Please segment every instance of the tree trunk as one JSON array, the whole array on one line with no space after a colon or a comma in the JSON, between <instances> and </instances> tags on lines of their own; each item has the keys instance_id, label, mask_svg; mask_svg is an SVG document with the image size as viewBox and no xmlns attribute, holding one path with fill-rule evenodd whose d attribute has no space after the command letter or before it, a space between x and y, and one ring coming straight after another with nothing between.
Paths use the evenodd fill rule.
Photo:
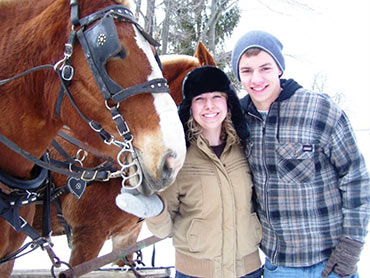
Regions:
<instances>
[{"instance_id":1,"label":"tree trunk","mask_svg":"<svg viewBox=\"0 0 370 278\"><path fill-rule=\"evenodd\" d=\"M140 16L141 6L142 1L140 0L136 0L138 1L135 1L136 6L135 13L135 17L138 22Z\"/></svg>"},{"instance_id":2,"label":"tree trunk","mask_svg":"<svg viewBox=\"0 0 370 278\"><path fill-rule=\"evenodd\" d=\"M155 10L155 0L147 0L147 8L146 12L144 30L148 33L152 36L153 36L154 28Z\"/></svg>"},{"instance_id":3,"label":"tree trunk","mask_svg":"<svg viewBox=\"0 0 370 278\"><path fill-rule=\"evenodd\" d=\"M169 35L170 20L171 16L172 6L173 1L169 0L165 0L164 2L165 6L165 17L163 22L161 38L162 40L162 49L161 54L167 54L167 50Z\"/></svg>"}]
</instances>

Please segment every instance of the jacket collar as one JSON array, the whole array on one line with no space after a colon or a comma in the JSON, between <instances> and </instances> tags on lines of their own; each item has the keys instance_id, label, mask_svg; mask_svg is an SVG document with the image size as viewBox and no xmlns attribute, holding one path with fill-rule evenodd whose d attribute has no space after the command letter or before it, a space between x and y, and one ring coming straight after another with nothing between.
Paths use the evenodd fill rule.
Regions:
<instances>
[{"instance_id":1,"label":"jacket collar","mask_svg":"<svg viewBox=\"0 0 370 278\"><path fill-rule=\"evenodd\" d=\"M206 139L202 136L198 136L197 139L190 142L190 145L195 145L193 146L199 149L203 152L207 154L209 156L211 155L215 157L217 156L215 154L209 145L209 143L207 139ZM225 153L229 151L232 145L230 141L231 140L229 137L226 139L226 143L223 153Z\"/></svg>"},{"instance_id":2,"label":"jacket collar","mask_svg":"<svg viewBox=\"0 0 370 278\"><path fill-rule=\"evenodd\" d=\"M281 79L280 82L282 90L278 97L274 102L281 102L289 98L294 95L295 92L300 88L302 88L302 86L292 79ZM252 101L249 95L246 95L241 101L242 107L245 112L248 113L252 114L260 118L261 117L255 106Z\"/></svg>"}]
</instances>

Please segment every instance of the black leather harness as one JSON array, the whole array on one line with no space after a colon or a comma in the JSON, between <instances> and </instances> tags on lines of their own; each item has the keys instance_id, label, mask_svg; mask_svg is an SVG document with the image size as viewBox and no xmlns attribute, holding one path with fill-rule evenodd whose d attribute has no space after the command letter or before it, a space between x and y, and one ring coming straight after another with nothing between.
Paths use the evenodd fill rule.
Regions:
<instances>
[{"instance_id":1,"label":"black leather harness","mask_svg":"<svg viewBox=\"0 0 370 278\"><path fill-rule=\"evenodd\" d=\"M142 93L169 93L167 82L164 78L155 79L129 88L123 88L111 79L106 70L105 65L109 58L116 56L124 58L125 54L120 43L115 25L113 20L132 22L150 44L156 46L160 45L147 34L135 20L131 11L122 5L115 5L104 9L80 19L79 14L78 0L70 0L71 19L73 27L65 47L64 58L54 65L41 65L10 78L0 81L0 86L32 72L45 69L54 69L58 74L61 84L61 88L56 103L56 114L59 115L64 93L68 97L76 111L103 140L108 145L112 144L121 148L120 156L127 151L134 153L132 145L133 136L118 109L120 102L134 95ZM86 187L86 183L96 180L103 181L122 176L127 172L127 166L123 164L120 173L112 173L111 167L100 167L89 169L74 166L67 169L55 162L51 163L47 152L41 160L29 154L0 133L0 142L35 164L34 170L37 174L32 180L21 180L10 176L0 170L0 181L10 189L11 193L6 194L0 190L0 216L9 222L15 230L25 232L33 241L5 258L0 258L0 264L9 260L16 258L30 245L46 249L53 263L53 267L62 263L55 255L51 249L52 245L49 238L50 228L50 201L65 192L75 192L78 199L83 192L77 192L75 188ZM123 137L123 141L119 141L111 135L97 122L86 117L77 106L68 88L73 79L74 69L71 64L71 58L73 54L73 48L76 36L81 45L90 68L105 99L107 109L111 112L112 118L116 124L119 134ZM20 206L28 204L40 199L42 196L45 210L43 214L47 221L44 225L42 237L18 214ZM49 170L69 176L67 184L57 195L52 193L53 188ZM108 101L115 103L113 107L108 107ZM101 20L89 28L87 28L98 20ZM118 156L117 161L123 161ZM159 57L155 58L159 63Z\"/></svg>"}]
</instances>

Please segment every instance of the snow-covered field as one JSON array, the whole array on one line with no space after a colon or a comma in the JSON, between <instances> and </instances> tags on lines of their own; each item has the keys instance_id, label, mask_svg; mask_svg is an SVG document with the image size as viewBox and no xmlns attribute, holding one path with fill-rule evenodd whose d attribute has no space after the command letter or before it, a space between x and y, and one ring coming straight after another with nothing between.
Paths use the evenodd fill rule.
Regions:
<instances>
[{"instance_id":1,"label":"snow-covered field","mask_svg":"<svg viewBox=\"0 0 370 278\"><path fill-rule=\"evenodd\" d=\"M40 250L33 251L35 252L18 259L15 264L15 269L50 269L51 263L46 253ZM174 265L174 248L173 250L171 239L165 239L155 245L156 252L155 259L155 267L166 267ZM63 235L59 237L54 237L53 241L55 245L53 249L59 258L63 261L68 261L69 254L69 250L66 243L66 239ZM368 262L370 257L370 244L368 243L365 247L362 253L361 259L359 263L359 272L361 278L366 278L370 277L370 266ZM151 266L153 246L142 249L144 262L147 267ZM145 225L139 238L139 239L143 239L151 235ZM111 250L110 242L107 242L102 250L100 255L102 255L110 252ZM263 254L261 252L261 258L263 258ZM110 267L108 264L106 267ZM172 273L174 273L172 268ZM368 238L367 242L369 242Z\"/></svg>"}]
</instances>

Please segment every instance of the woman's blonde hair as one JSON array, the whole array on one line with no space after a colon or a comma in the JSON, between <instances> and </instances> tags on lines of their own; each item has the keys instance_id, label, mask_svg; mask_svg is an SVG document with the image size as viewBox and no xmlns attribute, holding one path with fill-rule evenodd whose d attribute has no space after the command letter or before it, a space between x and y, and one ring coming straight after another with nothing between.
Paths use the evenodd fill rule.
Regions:
<instances>
[{"instance_id":1,"label":"woman's blonde hair","mask_svg":"<svg viewBox=\"0 0 370 278\"><path fill-rule=\"evenodd\" d=\"M240 143L240 139L238 136L231 120L231 113L228 107L228 111L226 116L222 124L220 139L225 142L228 137L229 139L231 144L235 144L234 143L238 144ZM187 124L188 129L187 131L187 135L189 142L196 141L199 136L202 136L202 128L194 119L191 108L190 109L190 115L189 119L186 124ZM224 93L221 94L227 99L227 95Z\"/></svg>"}]
</instances>

